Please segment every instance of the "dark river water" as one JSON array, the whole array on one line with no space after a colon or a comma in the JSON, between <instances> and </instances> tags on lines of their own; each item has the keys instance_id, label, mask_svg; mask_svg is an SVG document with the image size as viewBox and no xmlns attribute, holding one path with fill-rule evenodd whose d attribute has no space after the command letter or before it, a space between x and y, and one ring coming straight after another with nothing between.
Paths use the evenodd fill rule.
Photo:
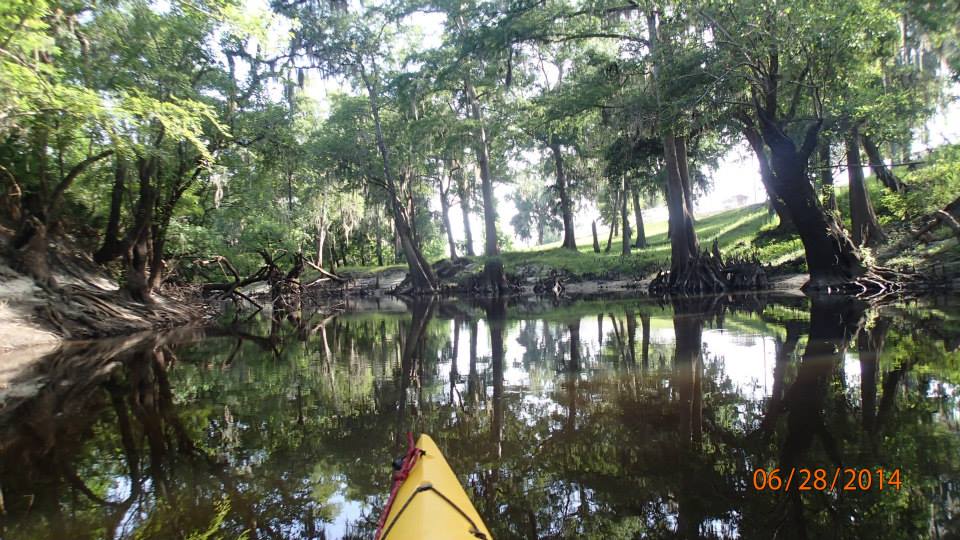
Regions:
<instances>
[{"instance_id":1,"label":"dark river water","mask_svg":"<svg viewBox=\"0 0 960 540\"><path fill-rule=\"evenodd\" d=\"M661 304L635 301L382 303L379 311L355 305L339 316L277 321L262 317L214 330L192 330L74 345L46 358L40 368L48 382L31 396L5 402L0 409L0 537L5 539L168 538L371 538L390 486L390 462L405 449L407 431L432 434L496 538L956 538L960 530L960 351L960 304L932 299L873 307L847 300L751 299L692 299Z\"/></svg>"}]
</instances>

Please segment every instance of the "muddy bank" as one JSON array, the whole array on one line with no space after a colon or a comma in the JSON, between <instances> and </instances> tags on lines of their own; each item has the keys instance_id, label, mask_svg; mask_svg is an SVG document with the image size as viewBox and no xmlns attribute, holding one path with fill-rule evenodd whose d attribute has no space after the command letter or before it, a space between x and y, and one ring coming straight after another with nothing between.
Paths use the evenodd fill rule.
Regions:
<instances>
[{"instance_id":1,"label":"muddy bank","mask_svg":"<svg viewBox=\"0 0 960 540\"><path fill-rule=\"evenodd\" d=\"M211 310L186 298L171 296L170 292L155 295L155 301L147 305L132 300L120 290L120 285L90 261L63 253L51 253L50 266L56 286L41 287L30 277L16 271L4 260L0 260L0 395L14 388L30 389L30 372L36 362L57 349L58 345L66 340L80 340L133 334L137 332L182 326L208 317Z\"/></svg>"}]
</instances>

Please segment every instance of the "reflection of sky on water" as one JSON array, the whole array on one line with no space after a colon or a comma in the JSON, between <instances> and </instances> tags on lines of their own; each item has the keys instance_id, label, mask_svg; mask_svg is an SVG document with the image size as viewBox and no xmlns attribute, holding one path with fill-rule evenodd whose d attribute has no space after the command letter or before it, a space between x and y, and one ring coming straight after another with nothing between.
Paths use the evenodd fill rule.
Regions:
<instances>
[{"instance_id":1,"label":"reflection of sky on water","mask_svg":"<svg viewBox=\"0 0 960 540\"><path fill-rule=\"evenodd\" d=\"M676 481L683 464L665 470L660 466L688 450L675 443L685 400L700 387L705 422L701 427L712 451L698 457L724 469L723 480L744 479L735 460L748 468L768 465L777 454L736 457L742 449L716 437L717 421L728 421L723 436L746 440L769 409L778 347L784 340L784 325L764 322L791 313L784 309L767 318L736 311L702 323L702 387L695 386L688 365L676 364L675 321L669 310L600 305L601 318L585 309L545 313L551 320L514 318L503 321L502 403L496 402L490 327L479 309L456 320L437 316L429 321L412 365L401 359L412 326L409 318L345 317L303 344L286 337L284 354L276 358L249 341L228 367L220 365L233 346L227 341L207 341L204 349L193 344L177 349L181 362L171 370L176 414L184 417L198 442L242 491L260 494L248 503L282 536L305 535L319 520L327 538L340 538L373 521L389 487L393 431L430 429L449 446L440 446L488 511L511 512L522 506L515 498L537 498L543 534L561 535L589 520L582 512L676 528L683 513L684 481ZM123 501L134 489L121 457L109 455L115 445L108 436L82 467L92 482L103 481L106 501ZM141 501L118 516L112 537L141 537L164 512L142 457ZM849 414L846 424L858 425L862 367L856 341L850 341L831 375L850 405L831 414ZM929 398L929 418L955 424L954 388L947 372L923 371L921 380L930 382L922 394L912 393L910 399ZM703 534L727 538L750 533L747 508L720 505L698 522ZM798 379L806 346L805 322L790 328L797 345L780 372L784 391ZM213 491L209 501L188 502L181 512L208 519L209 504L231 495ZM571 331L578 332L580 358L577 371L571 371ZM878 383L884 382L898 361L881 355ZM649 369L642 370L643 327L649 331ZM502 483L493 500L486 491L492 471ZM584 465L579 459L593 456L608 459L601 468ZM107 410L101 428L109 432L116 414ZM413 365L414 378L405 384L400 369ZM190 476L186 468L170 471L178 482ZM475 342L474 375L471 380L471 340ZM690 466L698 478L712 473ZM633 342L634 356L623 349ZM403 395L404 410L395 409ZM492 432L503 438L491 443ZM902 384L918 385L919 378Z\"/></svg>"},{"instance_id":2,"label":"reflection of sky on water","mask_svg":"<svg viewBox=\"0 0 960 540\"><path fill-rule=\"evenodd\" d=\"M703 336L705 363L716 362L721 364L720 372L730 380L739 393L752 400L759 400L769 395L773 371L776 360L776 343L773 337L756 334L742 334L722 329L704 329Z\"/></svg>"},{"instance_id":3,"label":"reflection of sky on water","mask_svg":"<svg viewBox=\"0 0 960 540\"><path fill-rule=\"evenodd\" d=\"M756 333L744 333L728 329L703 329L704 362L718 364L719 370L746 399L759 400L769 395L777 347L775 337ZM550 380L532 380L531 372L524 368L524 356L530 350L517 341L525 325L532 321L509 322L504 337L505 354L504 363L504 386L549 393L553 386ZM581 358L586 366L595 365L602 350L618 339L609 317L605 316L602 339L596 316L580 318L579 331ZM652 318L650 336L651 362L655 366L662 356L665 362L670 362L675 339L671 318ZM489 330L485 322L477 321L478 333L476 340L477 368L480 372L490 367L491 348ZM470 334L464 326L459 333L457 371L462 377L469 372L470 352ZM560 349L566 359L569 355L569 339L568 323L551 322L547 325L553 332L559 329ZM449 383L450 360L438 363L438 374ZM846 372L851 384L858 383L858 372L848 368ZM538 339L543 340L543 322L534 321ZM636 345L640 346L640 323L638 319ZM452 341L454 320L443 322L449 326ZM848 352L846 362L857 361L855 356ZM546 384L545 388L531 387L535 382Z\"/></svg>"}]
</instances>

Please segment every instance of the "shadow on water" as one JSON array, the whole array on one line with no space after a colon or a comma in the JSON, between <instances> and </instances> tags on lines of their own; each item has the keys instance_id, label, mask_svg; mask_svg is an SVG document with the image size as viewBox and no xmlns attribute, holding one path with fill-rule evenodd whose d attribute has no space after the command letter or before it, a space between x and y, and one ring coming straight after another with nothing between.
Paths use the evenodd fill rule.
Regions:
<instances>
[{"instance_id":1,"label":"shadow on water","mask_svg":"<svg viewBox=\"0 0 960 540\"><path fill-rule=\"evenodd\" d=\"M663 304L632 301L595 301L549 305L488 300L465 304L426 299L384 312L350 311L334 317L262 317L223 329L182 331L67 346L46 359L41 367L48 382L33 396L4 404L0 412L0 538L370 538L389 487L389 462L405 447L407 431L432 433L497 538L949 538L958 533L960 431L956 385L960 383L960 305L934 301L873 306L837 298L779 301L752 297L745 299L685 298ZM901 486L837 492L756 489L754 470L900 469Z\"/></svg>"}]
</instances>

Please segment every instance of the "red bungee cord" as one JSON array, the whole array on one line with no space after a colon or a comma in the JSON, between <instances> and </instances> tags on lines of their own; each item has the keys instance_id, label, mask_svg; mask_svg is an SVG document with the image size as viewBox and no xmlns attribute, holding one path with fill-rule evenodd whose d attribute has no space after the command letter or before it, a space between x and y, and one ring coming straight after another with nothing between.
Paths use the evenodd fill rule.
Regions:
<instances>
[{"instance_id":1,"label":"red bungee cord","mask_svg":"<svg viewBox=\"0 0 960 540\"><path fill-rule=\"evenodd\" d=\"M379 520L377 529L374 539L379 540L383 531L384 526L400 487L408 477L423 451L415 446L412 432L407 432L408 445L408 449L403 459L401 469L395 472L393 484L389 498Z\"/></svg>"}]
</instances>

